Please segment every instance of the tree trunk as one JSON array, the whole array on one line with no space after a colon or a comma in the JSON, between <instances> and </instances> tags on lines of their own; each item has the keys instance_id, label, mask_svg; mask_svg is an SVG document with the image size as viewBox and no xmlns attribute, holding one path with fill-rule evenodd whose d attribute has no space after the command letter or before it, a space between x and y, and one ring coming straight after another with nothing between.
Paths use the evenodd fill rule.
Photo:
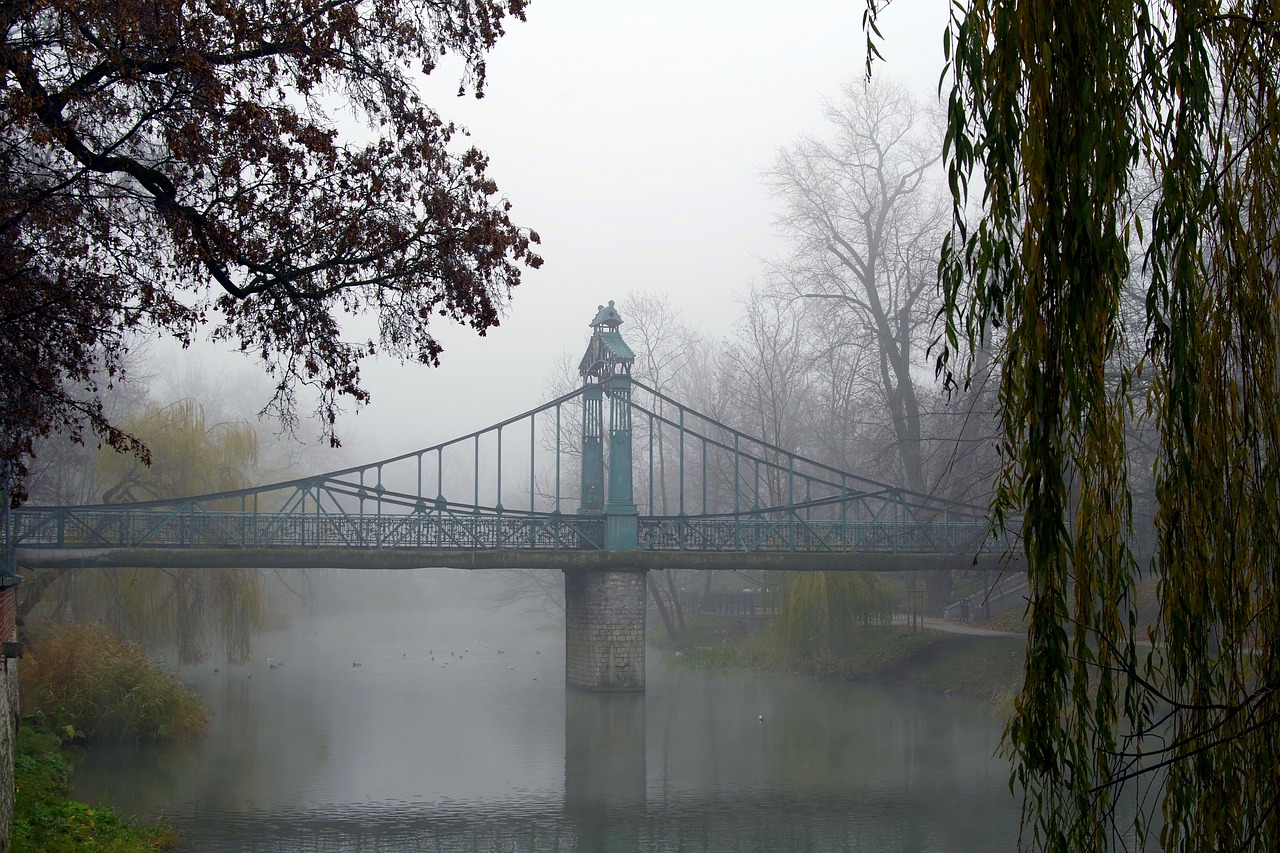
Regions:
<instances>
[{"instance_id":1,"label":"tree trunk","mask_svg":"<svg viewBox=\"0 0 1280 853\"><path fill-rule=\"evenodd\" d=\"M683 608L679 598L678 590L675 584L674 572L669 569L663 571L667 586L670 599L675 616L675 622L678 627L678 631L682 634L686 632L686 627L683 612Z\"/></svg>"},{"instance_id":2,"label":"tree trunk","mask_svg":"<svg viewBox=\"0 0 1280 853\"><path fill-rule=\"evenodd\" d=\"M662 594L651 572L646 573L647 583L652 597L658 609L669 637L673 640L679 639L679 635L666 605L662 598Z\"/></svg>"},{"instance_id":3,"label":"tree trunk","mask_svg":"<svg viewBox=\"0 0 1280 853\"><path fill-rule=\"evenodd\" d=\"M42 569L38 571L28 571L20 588L21 596L17 609L17 618L24 621L32 610L39 605L48 589L69 570L63 569Z\"/></svg>"}]
</instances>

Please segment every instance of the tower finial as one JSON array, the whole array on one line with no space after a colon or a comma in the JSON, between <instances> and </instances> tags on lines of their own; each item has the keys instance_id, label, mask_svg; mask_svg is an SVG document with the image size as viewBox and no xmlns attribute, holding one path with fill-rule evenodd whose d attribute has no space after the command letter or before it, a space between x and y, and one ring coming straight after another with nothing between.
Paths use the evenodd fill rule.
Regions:
<instances>
[{"instance_id":1,"label":"tower finial","mask_svg":"<svg viewBox=\"0 0 1280 853\"><path fill-rule=\"evenodd\" d=\"M615 302L610 300L607 306L603 305L598 306L598 310L596 315L589 325L595 329L606 328L612 331L616 331L623 321L615 306Z\"/></svg>"}]
</instances>

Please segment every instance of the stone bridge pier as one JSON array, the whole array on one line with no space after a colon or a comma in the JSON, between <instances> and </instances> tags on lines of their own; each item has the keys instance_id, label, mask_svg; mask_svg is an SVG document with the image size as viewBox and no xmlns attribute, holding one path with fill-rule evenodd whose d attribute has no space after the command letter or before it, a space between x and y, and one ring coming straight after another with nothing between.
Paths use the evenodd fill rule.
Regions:
<instances>
[{"instance_id":1,"label":"stone bridge pier","mask_svg":"<svg viewBox=\"0 0 1280 853\"><path fill-rule=\"evenodd\" d=\"M566 656L566 686L588 690L616 692L643 691L645 686L645 628L646 570L565 570Z\"/></svg>"}]
</instances>

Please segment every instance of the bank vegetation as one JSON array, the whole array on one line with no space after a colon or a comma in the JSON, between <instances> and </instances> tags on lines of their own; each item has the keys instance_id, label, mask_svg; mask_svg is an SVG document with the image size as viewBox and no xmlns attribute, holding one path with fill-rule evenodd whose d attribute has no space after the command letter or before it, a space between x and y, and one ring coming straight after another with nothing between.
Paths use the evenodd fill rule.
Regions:
<instances>
[{"instance_id":1,"label":"bank vegetation","mask_svg":"<svg viewBox=\"0 0 1280 853\"><path fill-rule=\"evenodd\" d=\"M95 742L194 738L206 731L206 713L197 699L172 673L147 658L139 646L121 641L100 624L47 626L33 635L19 676L25 716L20 727L14 764L16 795L12 850L46 853L138 853L170 849L178 840L176 833L167 827L141 826L104 807L91 806L71 799L70 773L75 757Z\"/></svg>"},{"instance_id":2,"label":"bank vegetation","mask_svg":"<svg viewBox=\"0 0 1280 853\"><path fill-rule=\"evenodd\" d=\"M899 612L902 591L875 575L813 572L788 574L781 585L776 616L767 615L754 619L690 614L687 632L676 641L664 644L665 661L677 667L763 671L895 685L909 685L936 692L967 695L990 700L993 711L1006 716L1011 696L1020 688L1024 664L1025 613L1016 608L981 624L951 624Z\"/></svg>"}]
</instances>

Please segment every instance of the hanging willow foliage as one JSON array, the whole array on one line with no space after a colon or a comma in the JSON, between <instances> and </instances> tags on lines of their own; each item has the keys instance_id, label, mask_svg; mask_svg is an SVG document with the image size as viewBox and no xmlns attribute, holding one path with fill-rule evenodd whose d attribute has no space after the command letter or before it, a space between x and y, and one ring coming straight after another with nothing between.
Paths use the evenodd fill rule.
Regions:
<instances>
[{"instance_id":1,"label":"hanging willow foliage","mask_svg":"<svg viewBox=\"0 0 1280 853\"><path fill-rule=\"evenodd\" d=\"M860 572L789 572L784 575L782 604L776 626L789 653L809 656L830 652L841 654L851 651L855 644L856 627L876 623L887 623L892 613L893 592L880 577Z\"/></svg>"},{"instance_id":2,"label":"hanging willow foliage","mask_svg":"<svg viewBox=\"0 0 1280 853\"><path fill-rule=\"evenodd\" d=\"M104 569L53 574L48 582L30 585L29 600L24 599L23 610L40 607L37 614L89 623L100 621L123 639L153 648L173 646L181 663L202 662L214 647L220 647L229 662L242 663L250 657L253 635L260 630L266 610L260 573L249 569L174 570L150 569ZM108 448L100 451L97 472L103 502L116 503L180 497L238 489L251 485L258 460L258 438L252 424L241 421L210 423L202 404L189 398L166 406L149 405L140 415L122 420L122 427L145 442L151 452L151 465ZM239 501L232 498L222 509L239 509Z\"/></svg>"},{"instance_id":3,"label":"hanging willow foliage","mask_svg":"<svg viewBox=\"0 0 1280 853\"><path fill-rule=\"evenodd\" d=\"M994 503L998 523L1019 531L1032 591L1025 684L1006 734L1026 801L1024 842L1046 850L1140 849L1156 840L1167 850L1271 850L1280 838L1280 683L1275 644L1280 634L1280 376L1277 361L1280 309L1280 199L1280 7L1274 2L975 1L955 4L944 41L951 80L945 154L956 219L938 268L946 302L941 368L952 382L964 379L954 354L983 340L1002 344L1003 466ZM1154 571L1161 605L1154 625L1140 624L1133 595L1138 574L1126 429L1145 417L1158 431ZM1147 282L1142 323L1125 324L1124 286L1139 277ZM868 31L873 39L877 0L867 0Z\"/></svg>"}]
</instances>

